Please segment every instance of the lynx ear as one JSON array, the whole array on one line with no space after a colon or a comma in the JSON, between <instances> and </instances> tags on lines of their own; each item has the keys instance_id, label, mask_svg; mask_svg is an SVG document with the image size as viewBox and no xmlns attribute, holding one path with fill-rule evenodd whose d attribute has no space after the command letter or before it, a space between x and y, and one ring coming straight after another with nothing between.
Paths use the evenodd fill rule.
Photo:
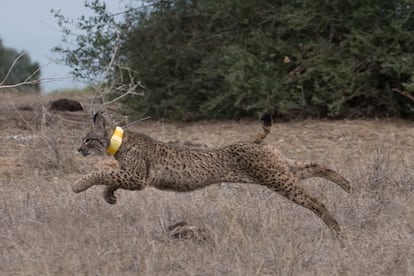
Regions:
<instances>
[{"instance_id":1,"label":"lynx ear","mask_svg":"<svg viewBox=\"0 0 414 276\"><path fill-rule=\"evenodd\" d=\"M105 129L108 124L108 120L106 118L103 114L102 112L96 112L93 117L93 121L95 128L100 129Z\"/></svg>"}]
</instances>

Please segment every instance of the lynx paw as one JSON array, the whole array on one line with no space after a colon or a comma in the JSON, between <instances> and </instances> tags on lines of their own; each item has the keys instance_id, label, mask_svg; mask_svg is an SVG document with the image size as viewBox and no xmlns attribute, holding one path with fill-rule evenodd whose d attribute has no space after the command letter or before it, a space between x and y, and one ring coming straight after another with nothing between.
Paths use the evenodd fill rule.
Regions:
<instances>
[{"instance_id":1,"label":"lynx paw","mask_svg":"<svg viewBox=\"0 0 414 276\"><path fill-rule=\"evenodd\" d=\"M116 203L117 199L116 199L115 195L105 195L104 198L107 203L112 205Z\"/></svg>"},{"instance_id":2,"label":"lynx paw","mask_svg":"<svg viewBox=\"0 0 414 276\"><path fill-rule=\"evenodd\" d=\"M115 195L114 194L114 193L117 189L117 187L108 186L104 188L103 196L105 200L108 204L115 204L117 200Z\"/></svg>"},{"instance_id":3,"label":"lynx paw","mask_svg":"<svg viewBox=\"0 0 414 276\"><path fill-rule=\"evenodd\" d=\"M82 180L81 178L80 180L76 181L74 185L72 187L72 191L76 193L79 193L84 191L88 188L90 187L86 185L85 185L83 181Z\"/></svg>"}]
</instances>

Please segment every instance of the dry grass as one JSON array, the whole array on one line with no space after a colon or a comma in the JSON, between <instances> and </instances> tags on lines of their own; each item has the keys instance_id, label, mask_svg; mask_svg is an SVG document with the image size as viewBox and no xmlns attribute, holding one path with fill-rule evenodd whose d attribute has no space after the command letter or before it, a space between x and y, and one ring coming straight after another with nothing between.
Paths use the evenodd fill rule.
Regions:
<instances>
[{"instance_id":1,"label":"dry grass","mask_svg":"<svg viewBox=\"0 0 414 276\"><path fill-rule=\"evenodd\" d=\"M71 122L74 117L86 119L87 115L48 114L38 107L47 100L39 98L29 100L14 96L2 96L0 106L0 150L0 275L65 275L72 274L115 275L373 275L409 275L414 273L414 150L414 134L410 122L396 121L310 121L276 124L267 141L292 158L313 160L327 164L352 181L353 192L348 195L335 185L324 180L314 179L304 183L307 189L323 201L342 226L344 234L342 242L333 237L321 220L307 210L292 203L262 187L253 185L216 185L196 192L179 194L149 188L140 192L118 191L118 203L113 206L106 204L101 196L102 187L96 187L77 195L71 192L71 185L80 175L99 167L107 166L108 160L82 158L74 154L87 125ZM136 125L136 129L164 141L175 141L212 146L219 146L246 139L254 135L260 125L254 121L226 122L201 122L196 124L147 122ZM182 221L186 221L194 233L185 237L170 234L171 226Z\"/></svg>"}]
</instances>

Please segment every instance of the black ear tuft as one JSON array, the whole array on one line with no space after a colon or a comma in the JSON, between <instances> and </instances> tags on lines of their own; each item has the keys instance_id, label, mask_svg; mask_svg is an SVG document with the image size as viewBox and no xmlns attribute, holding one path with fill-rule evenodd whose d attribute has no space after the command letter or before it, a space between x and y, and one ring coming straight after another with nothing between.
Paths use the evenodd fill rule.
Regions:
<instances>
[{"instance_id":1,"label":"black ear tuft","mask_svg":"<svg viewBox=\"0 0 414 276\"><path fill-rule=\"evenodd\" d=\"M268 114L267 112L263 114L260 119L263 123L264 126L271 126L272 122L272 119L269 113Z\"/></svg>"},{"instance_id":2,"label":"black ear tuft","mask_svg":"<svg viewBox=\"0 0 414 276\"><path fill-rule=\"evenodd\" d=\"M93 122L95 125L98 116L100 112L96 112L93 116Z\"/></svg>"},{"instance_id":3,"label":"black ear tuft","mask_svg":"<svg viewBox=\"0 0 414 276\"><path fill-rule=\"evenodd\" d=\"M103 112L96 112L93 117L93 121L95 128L101 129L105 129L107 125L107 120L103 114Z\"/></svg>"}]
</instances>

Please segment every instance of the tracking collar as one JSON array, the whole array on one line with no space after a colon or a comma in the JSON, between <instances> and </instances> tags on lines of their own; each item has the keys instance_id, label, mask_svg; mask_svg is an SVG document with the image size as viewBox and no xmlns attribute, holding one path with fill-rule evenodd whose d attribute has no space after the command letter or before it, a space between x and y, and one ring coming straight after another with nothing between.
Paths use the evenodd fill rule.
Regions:
<instances>
[{"instance_id":1,"label":"tracking collar","mask_svg":"<svg viewBox=\"0 0 414 276\"><path fill-rule=\"evenodd\" d=\"M122 143L122 141L124 130L120 127L117 126L114 131L110 140L110 143L107 149L107 153L110 155L115 155L120 147Z\"/></svg>"}]
</instances>

